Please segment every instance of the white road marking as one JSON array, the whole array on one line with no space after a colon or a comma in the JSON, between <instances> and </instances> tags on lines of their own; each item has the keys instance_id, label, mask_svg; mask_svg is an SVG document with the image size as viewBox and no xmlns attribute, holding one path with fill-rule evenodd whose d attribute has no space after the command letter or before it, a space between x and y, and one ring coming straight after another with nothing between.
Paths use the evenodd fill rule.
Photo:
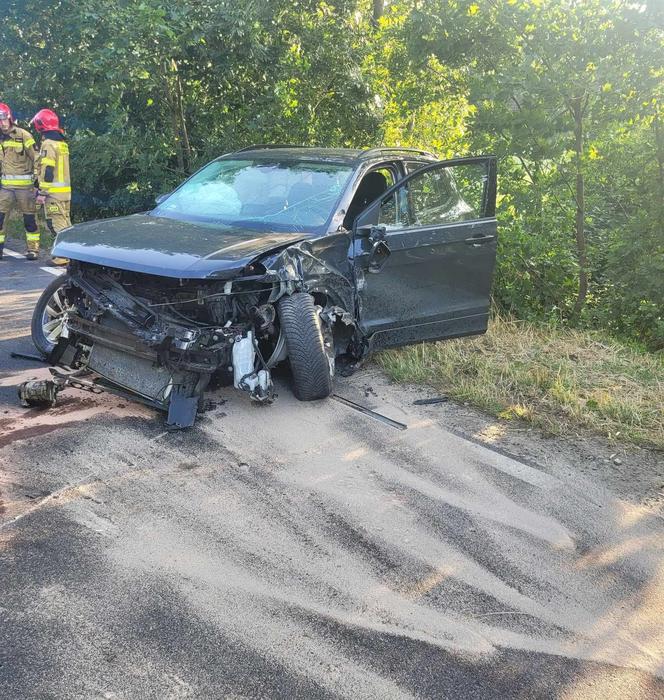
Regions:
<instances>
[{"instance_id":1,"label":"white road marking","mask_svg":"<svg viewBox=\"0 0 664 700\"><path fill-rule=\"evenodd\" d=\"M43 266L45 267L40 267L40 269L53 275L58 276L65 272L65 267L59 267ZM21 259L25 259L25 255L6 248L4 248L4 254L14 258Z\"/></svg>"},{"instance_id":2,"label":"white road marking","mask_svg":"<svg viewBox=\"0 0 664 700\"><path fill-rule=\"evenodd\" d=\"M58 276L62 274L64 274L65 270L64 268L54 267L48 267L44 266L46 267L40 267L40 269L53 275Z\"/></svg>"},{"instance_id":3,"label":"white road marking","mask_svg":"<svg viewBox=\"0 0 664 700\"><path fill-rule=\"evenodd\" d=\"M15 258L24 259L25 255L24 254L20 254L5 247L4 250L4 254Z\"/></svg>"}]
</instances>

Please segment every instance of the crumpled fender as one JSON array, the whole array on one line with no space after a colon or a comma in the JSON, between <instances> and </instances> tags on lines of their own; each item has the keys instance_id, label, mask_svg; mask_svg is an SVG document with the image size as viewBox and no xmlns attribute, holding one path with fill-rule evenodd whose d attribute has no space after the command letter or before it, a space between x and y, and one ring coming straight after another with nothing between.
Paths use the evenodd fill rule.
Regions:
<instances>
[{"instance_id":1,"label":"crumpled fender","mask_svg":"<svg viewBox=\"0 0 664 700\"><path fill-rule=\"evenodd\" d=\"M270 300L272 303L285 294L301 291L323 295L331 305L341 308L353 317L356 306L355 285L349 256L350 234L343 232L312 240L305 240L290 246L273 255L262 257L259 262L266 268L266 273L271 279L280 281L279 289L274 292Z\"/></svg>"}]
</instances>

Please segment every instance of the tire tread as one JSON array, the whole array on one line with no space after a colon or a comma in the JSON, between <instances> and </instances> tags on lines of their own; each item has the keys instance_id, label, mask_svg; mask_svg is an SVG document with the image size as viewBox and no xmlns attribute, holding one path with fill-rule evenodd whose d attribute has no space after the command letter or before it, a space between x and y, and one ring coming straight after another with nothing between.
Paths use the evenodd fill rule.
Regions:
<instances>
[{"instance_id":1,"label":"tire tread","mask_svg":"<svg viewBox=\"0 0 664 700\"><path fill-rule=\"evenodd\" d=\"M320 318L317 313L313 297L306 293L299 292L282 298L278 303L280 321L285 334L288 355L293 377L293 388L296 398L303 401L322 399L328 397L332 390L332 379L327 355L325 350Z\"/></svg>"}]
</instances>

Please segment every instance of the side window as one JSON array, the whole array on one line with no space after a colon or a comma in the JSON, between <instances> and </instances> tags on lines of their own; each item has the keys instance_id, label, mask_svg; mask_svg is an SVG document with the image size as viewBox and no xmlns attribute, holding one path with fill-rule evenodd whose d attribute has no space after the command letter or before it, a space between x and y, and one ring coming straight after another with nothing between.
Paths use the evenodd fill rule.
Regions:
<instances>
[{"instance_id":1,"label":"side window","mask_svg":"<svg viewBox=\"0 0 664 700\"><path fill-rule=\"evenodd\" d=\"M403 187L398 189L386 200L382 203L379 211L378 224L385 226L387 230L402 228L409 225L410 219L408 215L408 193L407 188Z\"/></svg>"},{"instance_id":2,"label":"side window","mask_svg":"<svg viewBox=\"0 0 664 700\"><path fill-rule=\"evenodd\" d=\"M351 229L356 217L372 202L379 198L381 194L394 185L395 181L395 172L393 168L385 166L371 170L363 177L350 203L344 219L344 227L349 230ZM396 221L395 214L386 212L386 214L390 220Z\"/></svg>"},{"instance_id":3,"label":"side window","mask_svg":"<svg viewBox=\"0 0 664 700\"><path fill-rule=\"evenodd\" d=\"M486 163L467 165L457 165L451 167L431 170L413 178L407 185L412 211L412 222L409 226L422 226L451 223L482 218L485 210L484 201L488 177Z\"/></svg>"},{"instance_id":4,"label":"side window","mask_svg":"<svg viewBox=\"0 0 664 700\"><path fill-rule=\"evenodd\" d=\"M403 228L404 224L406 220L405 216L407 209L407 193L403 190L397 190L389 199L382 203L379 212L379 224L385 226L387 230L397 228ZM395 175L394 170L387 168L377 170L385 176L389 187L392 187L395 183Z\"/></svg>"},{"instance_id":5,"label":"side window","mask_svg":"<svg viewBox=\"0 0 664 700\"><path fill-rule=\"evenodd\" d=\"M428 164L427 162L415 161L405 161L404 164L406 175L409 175L413 173Z\"/></svg>"}]
</instances>

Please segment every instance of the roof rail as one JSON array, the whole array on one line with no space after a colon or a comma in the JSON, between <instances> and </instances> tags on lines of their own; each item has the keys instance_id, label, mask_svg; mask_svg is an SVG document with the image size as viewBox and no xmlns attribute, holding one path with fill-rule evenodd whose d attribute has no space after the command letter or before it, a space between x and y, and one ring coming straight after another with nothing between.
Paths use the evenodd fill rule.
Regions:
<instances>
[{"instance_id":1,"label":"roof rail","mask_svg":"<svg viewBox=\"0 0 664 700\"><path fill-rule=\"evenodd\" d=\"M385 152L407 152L430 156L436 158L435 154L421 149L396 147L373 147L362 151L361 157L367 157L373 155L378 155Z\"/></svg>"},{"instance_id":2,"label":"roof rail","mask_svg":"<svg viewBox=\"0 0 664 700\"><path fill-rule=\"evenodd\" d=\"M302 147L291 144L253 144L251 145L232 152L235 153L239 153L247 151L258 150L278 149L283 148L297 148Z\"/></svg>"}]
</instances>

